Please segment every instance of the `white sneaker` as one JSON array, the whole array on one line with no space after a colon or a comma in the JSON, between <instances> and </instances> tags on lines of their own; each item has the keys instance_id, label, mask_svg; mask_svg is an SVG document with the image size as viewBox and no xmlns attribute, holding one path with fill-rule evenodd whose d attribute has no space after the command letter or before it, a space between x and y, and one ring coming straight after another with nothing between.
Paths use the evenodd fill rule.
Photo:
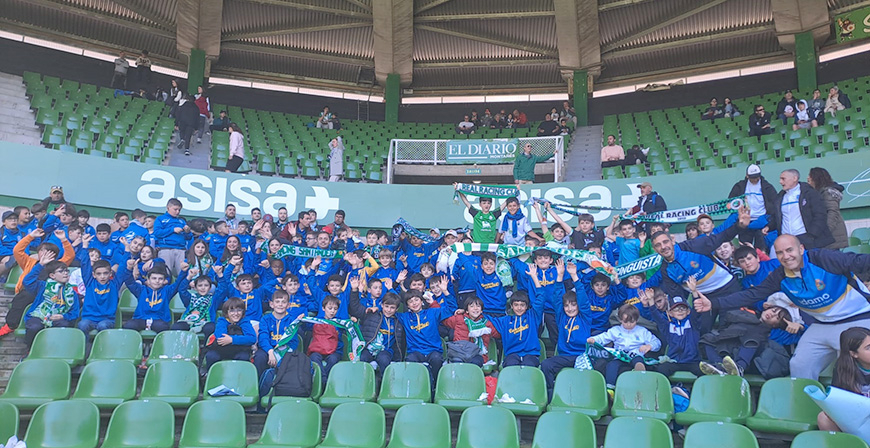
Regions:
<instances>
[{"instance_id":1,"label":"white sneaker","mask_svg":"<svg viewBox=\"0 0 870 448\"><path fill-rule=\"evenodd\" d=\"M197 143L202 143L202 139L201 138L197 138Z\"/></svg>"}]
</instances>

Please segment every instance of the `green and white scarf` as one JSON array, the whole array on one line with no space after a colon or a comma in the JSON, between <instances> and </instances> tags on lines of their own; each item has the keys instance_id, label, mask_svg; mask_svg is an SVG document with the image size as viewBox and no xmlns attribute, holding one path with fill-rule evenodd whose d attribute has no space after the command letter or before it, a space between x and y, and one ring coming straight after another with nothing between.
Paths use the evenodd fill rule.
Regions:
<instances>
[{"instance_id":1,"label":"green and white scarf","mask_svg":"<svg viewBox=\"0 0 870 448\"><path fill-rule=\"evenodd\" d=\"M480 197L495 198L507 198L519 196L520 192L518 188L514 187L502 187L498 186L458 183L455 188L454 201L456 201L459 197L459 193Z\"/></svg>"},{"instance_id":2,"label":"green and white scarf","mask_svg":"<svg viewBox=\"0 0 870 448\"><path fill-rule=\"evenodd\" d=\"M212 301L212 294L201 295L194 290L190 292L191 297L189 305L182 315L180 321L188 323L190 330L195 333L201 332L203 326L210 321L210 309Z\"/></svg>"},{"instance_id":3,"label":"green and white scarf","mask_svg":"<svg viewBox=\"0 0 870 448\"><path fill-rule=\"evenodd\" d=\"M465 323L469 331L468 335L471 341L475 343L480 351L481 355L488 355L488 350L483 341L483 335L491 333L491 330L485 325L489 321L486 317L481 315L481 320L475 321L467 316L464 317Z\"/></svg>"},{"instance_id":4,"label":"green and white scarf","mask_svg":"<svg viewBox=\"0 0 870 448\"><path fill-rule=\"evenodd\" d=\"M410 225L407 221L400 217L397 221L395 225L401 226L402 230L412 236L414 236L426 242L433 242L438 240L433 238L428 234L421 231Z\"/></svg>"},{"instance_id":5,"label":"green and white scarf","mask_svg":"<svg viewBox=\"0 0 870 448\"><path fill-rule=\"evenodd\" d=\"M644 365L655 365L674 361L666 356L662 356L658 358L647 358L638 353L631 353L617 349L603 346L597 343L591 343L593 344L588 344L586 354L590 357L594 359L616 360L627 363L631 361L635 357L640 356Z\"/></svg>"},{"instance_id":6,"label":"green and white scarf","mask_svg":"<svg viewBox=\"0 0 870 448\"><path fill-rule=\"evenodd\" d=\"M455 252L491 252L496 254L500 258L519 258L523 260L527 259L536 250L543 249L547 250L555 254L563 256L568 260L572 260L586 263L595 270L610 277L613 281L617 280L616 270L610 265L597 256L594 252L574 249L568 249L557 246L559 245L550 244L544 247L532 247L498 244L474 243L456 243L450 247Z\"/></svg>"},{"instance_id":7,"label":"green and white scarf","mask_svg":"<svg viewBox=\"0 0 870 448\"><path fill-rule=\"evenodd\" d=\"M50 317L54 314L65 314L71 309L74 303L78 298L73 287L68 284L63 284L53 280L47 280L41 302L31 314L31 316L40 319L45 327L50 327L54 324Z\"/></svg>"},{"instance_id":8,"label":"green and white scarf","mask_svg":"<svg viewBox=\"0 0 870 448\"><path fill-rule=\"evenodd\" d=\"M625 278L631 275L648 271L646 270L654 269L660 266L663 258L658 254L655 253L635 260L627 264L617 266L615 269L619 278Z\"/></svg>"},{"instance_id":9,"label":"green and white scarf","mask_svg":"<svg viewBox=\"0 0 870 448\"><path fill-rule=\"evenodd\" d=\"M684 208L671 210L667 210L646 215L633 214L623 214L622 219L629 219L640 222L681 223L695 221L702 214L713 216L733 213L739 209L744 203L744 195L707 204Z\"/></svg>"},{"instance_id":10,"label":"green and white scarf","mask_svg":"<svg viewBox=\"0 0 870 448\"><path fill-rule=\"evenodd\" d=\"M574 205L568 204L557 204L540 198L532 197L527 203L530 207L535 203L544 203L549 202L551 209L578 216L587 213L580 210L593 211L600 211L604 210L611 211L622 211L626 209L620 208L597 206Z\"/></svg>"},{"instance_id":11,"label":"green and white scarf","mask_svg":"<svg viewBox=\"0 0 870 448\"><path fill-rule=\"evenodd\" d=\"M350 320L340 319L324 319L300 315L296 320L287 326L280 340L278 341L274 350L279 362L280 360L290 349L289 345L297 334L299 323L304 322L315 324L328 324L346 331L347 342L351 346L348 354L349 360L353 362L358 361L365 344L361 331L357 323Z\"/></svg>"},{"instance_id":12,"label":"green and white scarf","mask_svg":"<svg viewBox=\"0 0 870 448\"><path fill-rule=\"evenodd\" d=\"M203 256L197 258L194 262L190 264L190 269L199 269L199 275L207 275L208 271L213 267L215 261L208 253Z\"/></svg>"},{"instance_id":13,"label":"green and white scarf","mask_svg":"<svg viewBox=\"0 0 870 448\"><path fill-rule=\"evenodd\" d=\"M345 251L303 247L285 244L281 246L281 248L273 254L269 255L274 259L280 259L289 256L304 258L311 258L320 257L326 259L336 259L343 258ZM268 241L264 241L260 247L261 251L269 254L268 245Z\"/></svg>"}]
</instances>

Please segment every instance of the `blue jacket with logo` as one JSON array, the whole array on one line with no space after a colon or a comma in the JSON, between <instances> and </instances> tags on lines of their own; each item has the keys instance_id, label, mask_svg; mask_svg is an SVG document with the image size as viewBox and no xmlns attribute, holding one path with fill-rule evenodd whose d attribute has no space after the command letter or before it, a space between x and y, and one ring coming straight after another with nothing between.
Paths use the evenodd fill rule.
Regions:
<instances>
[{"instance_id":1,"label":"blue jacket with logo","mask_svg":"<svg viewBox=\"0 0 870 448\"><path fill-rule=\"evenodd\" d=\"M685 241L674 246L674 260L670 262L663 259L660 270L663 278L662 287L670 295L685 295L688 291L682 286L690 276L697 280L697 289L708 297L715 297L719 290L727 286L734 281L734 277L727 267L718 262L712 255L716 248L736 237L740 228L735 224L720 233L701 238Z\"/></svg>"},{"instance_id":2,"label":"blue jacket with logo","mask_svg":"<svg viewBox=\"0 0 870 448\"><path fill-rule=\"evenodd\" d=\"M124 267L125 271L125 284L130 291L137 297L138 303L132 319L141 319L145 320L149 319L160 320L167 322L172 322L172 317L169 306L170 301L180 290L188 284L187 275L187 271L180 272L175 282L158 289L154 290L149 287L138 282L132 277L132 272Z\"/></svg>"},{"instance_id":3,"label":"blue jacket with logo","mask_svg":"<svg viewBox=\"0 0 870 448\"><path fill-rule=\"evenodd\" d=\"M538 329L542 323L543 305L547 299L545 289L539 288L534 295L530 296L531 306L522 316L510 315L489 318L492 323L501 335L503 344L504 356L515 354L519 356L540 355L540 345L538 337Z\"/></svg>"},{"instance_id":4,"label":"blue jacket with logo","mask_svg":"<svg viewBox=\"0 0 870 448\"><path fill-rule=\"evenodd\" d=\"M120 287L125 282L126 270L122 270L105 284L101 284L94 278L89 255L87 250L80 250L76 255L80 262L82 279L86 289L81 310L81 318L93 321L110 320L115 319L119 298Z\"/></svg>"},{"instance_id":5,"label":"blue jacket with logo","mask_svg":"<svg viewBox=\"0 0 870 448\"><path fill-rule=\"evenodd\" d=\"M186 249L189 233L182 232L178 233L173 232L175 228L184 228L186 225L186 219L179 217L173 217L167 212L160 216L155 220L153 232L157 248L178 249Z\"/></svg>"}]
</instances>

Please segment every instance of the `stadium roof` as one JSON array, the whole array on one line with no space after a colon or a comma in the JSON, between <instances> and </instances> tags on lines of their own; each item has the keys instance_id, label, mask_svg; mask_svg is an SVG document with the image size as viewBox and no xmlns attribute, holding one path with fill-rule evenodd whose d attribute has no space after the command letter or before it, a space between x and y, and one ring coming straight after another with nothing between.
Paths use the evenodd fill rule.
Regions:
<instances>
[{"instance_id":1,"label":"stadium roof","mask_svg":"<svg viewBox=\"0 0 870 448\"><path fill-rule=\"evenodd\" d=\"M45 39L97 49L149 49L156 63L181 69L185 67L184 47L201 32L214 41L215 52L211 52L211 76L283 80L303 85L364 91L379 91L386 73L401 73L402 85L419 93L468 92L564 92L565 78L575 69L587 69L597 75L596 83L608 85L667 77L672 74L790 59L773 6L790 0L601 0L594 2L578 0L222 0L192 0L5 0L0 13L1 28ZM794 0L820 4L829 14L819 19L827 25L830 16L870 4L867 0ZM828 28L815 35L820 46L834 44ZM191 8L200 8L200 21L183 19Z\"/></svg>"}]
</instances>

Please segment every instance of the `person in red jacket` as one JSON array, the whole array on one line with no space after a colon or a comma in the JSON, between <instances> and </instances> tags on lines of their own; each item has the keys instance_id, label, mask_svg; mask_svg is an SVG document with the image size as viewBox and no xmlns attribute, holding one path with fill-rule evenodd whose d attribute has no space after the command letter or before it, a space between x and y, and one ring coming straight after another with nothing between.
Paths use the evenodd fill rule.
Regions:
<instances>
[{"instance_id":1,"label":"person in red jacket","mask_svg":"<svg viewBox=\"0 0 870 448\"><path fill-rule=\"evenodd\" d=\"M517 108L513 111L513 115L515 119L515 127L523 128L528 127L528 120L527 116L524 112L520 112Z\"/></svg>"},{"instance_id":2,"label":"person in red jacket","mask_svg":"<svg viewBox=\"0 0 870 448\"><path fill-rule=\"evenodd\" d=\"M199 115L200 115L197 138L197 143L201 143L201 140L205 131L209 125L209 120L211 116L210 112L211 108L207 93L203 87L199 85L198 92L195 96L195 103L199 111Z\"/></svg>"},{"instance_id":3,"label":"person in red jacket","mask_svg":"<svg viewBox=\"0 0 870 448\"><path fill-rule=\"evenodd\" d=\"M312 327L312 336L307 352L312 363L318 363L321 367L323 384L326 383L331 368L341 360L342 351L343 345L341 341L341 333L335 326L328 324L314 324ZM339 308L340 301L337 297L329 295L322 301L322 308L325 319L334 319Z\"/></svg>"},{"instance_id":4,"label":"person in red jacket","mask_svg":"<svg viewBox=\"0 0 870 448\"><path fill-rule=\"evenodd\" d=\"M466 300L464 312L459 310L460 313L450 317L442 322L444 325L453 330L453 341L469 341L476 344L481 353L473 357L470 362L481 367L490 360L487 352L491 338L500 338L500 334L488 319L482 314L483 310L483 304L482 300L476 297L471 297ZM463 362L460 360L448 359L451 362ZM448 355L450 351L448 346Z\"/></svg>"}]
</instances>

